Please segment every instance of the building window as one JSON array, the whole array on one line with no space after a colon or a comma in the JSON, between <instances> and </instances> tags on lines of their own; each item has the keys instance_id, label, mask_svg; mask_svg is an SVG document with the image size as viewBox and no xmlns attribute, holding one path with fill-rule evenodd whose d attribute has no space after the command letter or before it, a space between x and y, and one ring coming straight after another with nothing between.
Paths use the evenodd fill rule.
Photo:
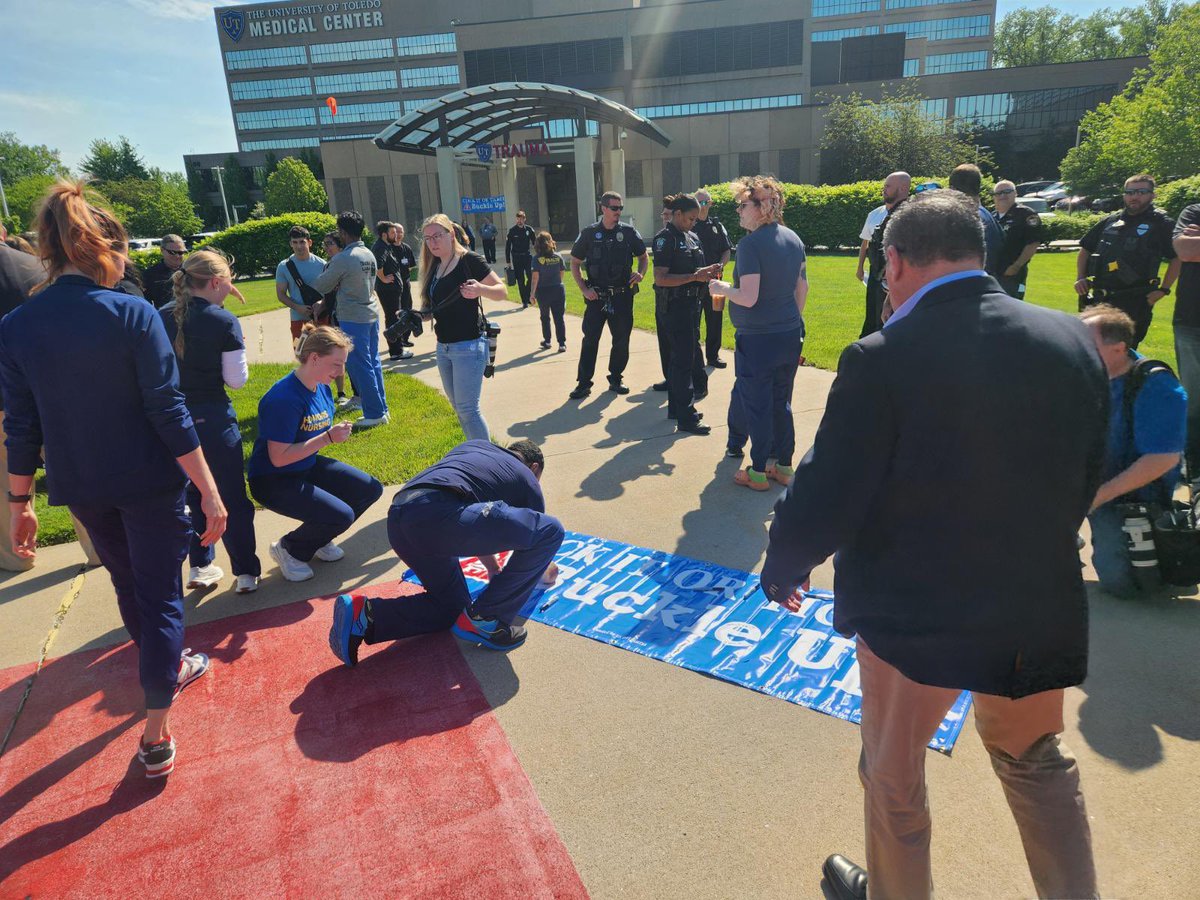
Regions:
<instances>
[{"instance_id":1,"label":"building window","mask_svg":"<svg viewBox=\"0 0 1200 900\"><path fill-rule=\"evenodd\" d=\"M937 99L926 99L921 101L920 106L921 113L927 118L936 121L943 121L947 118L948 102L948 98L939 98Z\"/></svg>"},{"instance_id":2,"label":"building window","mask_svg":"<svg viewBox=\"0 0 1200 900\"><path fill-rule=\"evenodd\" d=\"M989 36L991 32L991 15L977 15L943 19L886 24L883 29L885 33L905 33L908 38L918 38L923 37L930 41L936 41Z\"/></svg>"},{"instance_id":3,"label":"building window","mask_svg":"<svg viewBox=\"0 0 1200 900\"><path fill-rule=\"evenodd\" d=\"M891 10L909 8L965 2L962 0L886 0L886 9Z\"/></svg>"},{"instance_id":4,"label":"building window","mask_svg":"<svg viewBox=\"0 0 1200 900\"><path fill-rule=\"evenodd\" d=\"M1062 88L958 97L955 101L954 116L972 121L986 129L1033 130L1076 123L1081 116L1102 102L1110 100L1117 90L1116 85Z\"/></svg>"},{"instance_id":5,"label":"building window","mask_svg":"<svg viewBox=\"0 0 1200 900\"><path fill-rule=\"evenodd\" d=\"M442 86L457 86L461 80L458 66L454 65L404 69L400 69L401 85L405 88L418 88Z\"/></svg>"},{"instance_id":6,"label":"building window","mask_svg":"<svg viewBox=\"0 0 1200 900\"><path fill-rule=\"evenodd\" d=\"M319 140L314 137L296 137L298 138L287 139L244 141L240 141L240 148L242 152L289 149L319 147Z\"/></svg>"},{"instance_id":7,"label":"building window","mask_svg":"<svg viewBox=\"0 0 1200 900\"><path fill-rule=\"evenodd\" d=\"M367 176L366 181L368 206L370 211L370 222L376 222L390 219L385 180L383 176Z\"/></svg>"},{"instance_id":8,"label":"building window","mask_svg":"<svg viewBox=\"0 0 1200 900\"><path fill-rule=\"evenodd\" d=\"M226 69L232 71L261 68L304 65L308 62L304 47L300 46L267 48L259 50L225 51Z\"/></svg>"},{"instance_id":9,"label":"building window","mask_svg":"<svg viewBox=\"0 0 1200 900\"><path fill-rule=\"evenodd\" d=\"M565 84L569 85L581 78L610 75L624 70L624 44L621 37L480 50L463 51L467 86L513 81L529 81Z\"/></svg>"},{"instance_id":10,"label":"building window","mask_svg":"<svg viewBox=\"0 0 1200 900\"><path fill-rule=\"evenodd\" d=\"M371 59L390 58L395 56L392 39L368 40L318 44L310 45L311 60L313 64L336 62L351 62Z\"/></svg>"},{"instance_id":11,"label":"building window","mask_svg":"<svg viewBox=\"0 0 1200 900\"><path fill-rule=\"evenodd\" d=\"M639 160L625 161L625 192L627 196L641 196L645 195L645 190L643 176L643 161Z\"/></svg>"},{"instance_id":12,"label":"building window","mask_svg":"<svg viewBox=\"0 0 1200 900\"><path fill-rule=\"evenodd\" d=\"M435 97L426 97L424 98L405 99L403 102L403 110L405 115L413 112L439 98Z\"/></svg>"},{"instance_id":13,"label":"building window","mask_svg":"<svg viewBox=\"0 0 1200 900\"><path fill-rule=\"evenodd\" d=\"M337 210L350 210L355 208L350 178L333 178L334 196Z\"/></svg>"},{"instance_id":14,"label":"building window","mask_svg":"<svg viewBox=\"0 0 1200 900\"><path fill-rule=\"evenodd\" d=\"M320 120L323 125L393 121L401 117L401 107L399 101L387 101L383 102L339 105L337 115L333 116L328 108L324 106L320 108Z\"/></svg>"},{"instance_id":15,"label":"building window","mask_svg":"<svg viewBox=\"0 0 1200 900\"><path fill-rule=\"evenodd\" d=\"M296 78L230 82L231 96L234 101L270 99L298 96L307 96L312 94L312 83L307 77Z\"/></svg>"},{"instance_id":16,"label":"building window","mask_svg":"<svg viewBox=\"0 0 1200 900\"><path fill-rule=\"evenodd\" d=\"M235 117L237 128L240 131L311 126L316 124L316 111L311 107L303 107L236 112Z\"/></svg>"},{"instance_id":17,"label":"building window","mask_svg":"<svg viewBox=\"0 0 1200 900\"><path fill-rule=\"evenodd\" d=\"M878 11L880 7L880 0L813 0L811 16L815 18L830 16L851 15L872 11ZM888 4L890 9L893 0L889 0ZM955 3L961 0L954 0Z\"/></svg>"},{"instance_id":18,"label":"building window","mask_svg":"<svg viewBox=\"0 0 1200 900\"><path fill-rule=\"evenodd\" d=\"M682 158L669 158L661 160L662 172L662 188L665 195L677 194L683 190L682 166Z\"/></svg>"},{"instance_id":19,"label":"building window","mask_svg":"<svg viewBox=\"0 0 1200 900\"><path fill-rule=\"evenodd\" d=\"M577 138L577 122L572 119L558 119L545 122L544 131L547 139ZM599 123L589 120L586 123L586 133L590 136L599 136Z\"/></svg>"},{"instance_id":20,"label":"building window","mask_svg":"<svg viewBox=\"0 0 1200 900\"><path fill-rule=\"evenodd\" d=\"M878 26L869 26L858 28L846 28L812 32L811 37L811 42L828 42L839 41L846 38L878 34L879 30Z\"/></svg>"},{"instance_id":21,"label":"building window","mask_svg":"<svg viewBox=\"0 0 1200 900\"><path fill-rule=\"evenodd\" d=\"M921 59L904 59L903 77L914 77L920 75Z\"/></svg>"},{"instance_id":22,"label":"building window","mask_svg":"<svg viewBox=\"0 0 1200 900\"><path fill-rule=\"evenodd\" d=\"M797 107L802 105L802 94L776 96L680 104L646 107L639 107L635 110L638 114L650 119L659 118L679 117L778 108Z\"/></svg>"},{"instance_id":23,"label":"building window","mask_svg":"<svg viewBox=\"0 0 1200 900\"><path fill-rule=\"evenodd\" d=\"M760 152L741 152L738 155L739 175L756 175L761 173Z\"/></svg>"},{"instance_id":24,"label":"building window","mask_svg":"<svg viewBox=\"0 0 1200 900\"><path fill-rule=\"evenodd\" d=\"M804 153L802 149L784 149L779 151L779 179L785 183L801 183L801 163Z\"/></svg>"},{"instance_id":25,"label":"building window","mask_svg":"<svg viewBox=\"0 0 1200 900\"><path fill-rule=\"evenodd\" d=\"M381 71L359 72L315 77L315 86L317 94L332 94L392 90L397 90L397 76L395 70L379 70Z\"/></svg>"},{"instance_id":26,"label":"building window","mask_svg":"<svg viewBox=\"0 0 1200 900\"><path fill-rule=\"evenodd\" d=\"M720 156L716 154L704 155L699 157L698 164L699 184L708 186L715 185L720 181Z\"/></svg>"},{"instance_id":27,"label":"building window","mask_svg":"<svg viewBox=\"0 0 1200 900\"><path fill-rule=\"evenodd\" d=\"M323 135L321 140L328 141L368 140L373 140L378 134L378 132L374 132L351 134L337 134Z\"/></svg>"},{"instance_id":28,"label":"building window","mask_svg":"<svg viewBox=\"0 0 1200 900\"><path fill-rule=\"evenodd\" d=\"M396 43L397 55L401 57L453 53L457 53L456 38L454 33L441 33L396 37Z\"/></svg>"},{"instance_id":29,"label":"building window","mask_svg":"<svg viewBox=\"0 0 1200 900\"><path fill-rule=\"evenodd\" d=\"M411 228L416 229L424 218L421 197L420 176L413 174L406 174L401 176L401 191L405 218Z\"/></svg>"},{"instance_id":30,"label":"building window","mask_svg":"<svg viewBox=\"0 0 1200 900\"><path fill-rule=\"evenodd\" d=\"M638 78L678 77L772 67L800 65L803 60L804 38L804 20L787 21L648 35L635 35L632 40L633 66Z\"/></svg>"},{"instance_id":31,"label":"building window","mask_svg":"<svg viewBox=\"0 0 1200 900\"><path fill-rule=\"evenodd\" d=\"M988 51L973 51L944 54L930 55L925 58L925 68L926 74L941 74L965 71L983 70L987 68Z\"/></svg>"}]
</instances>

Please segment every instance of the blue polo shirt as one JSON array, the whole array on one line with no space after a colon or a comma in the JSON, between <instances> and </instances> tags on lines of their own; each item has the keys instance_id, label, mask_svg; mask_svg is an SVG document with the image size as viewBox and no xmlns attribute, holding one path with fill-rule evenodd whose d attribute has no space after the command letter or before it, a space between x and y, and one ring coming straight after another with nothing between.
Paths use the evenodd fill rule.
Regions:
<instances>
[{"instance_id":1,"label":"blue polo shirt","mask_svg":"<svg viewBox=\"0 0 1200 900\"><path fill-rule=\"evenodd\" d=\"M206 403L229 403L222 368L222 353L244 349L243 333L237 318L229 311L198 297L192 297L184 324L184 355L179 358L180 386L190 407ZM169 340L174 345L177 334L174 302L159 311Z\"/></svg>"},{"instance_id":2,"label":"blue polo shirt","mask_svg":"<svg viewBox=\"0 0 1200 900\"><path fill-rule=\"evenodd\" d=\"M260 400L258 408L258 433L248 464L248 477L302 472L315 465L318 453L283 467L277 467L269 460L267 441L289 444L301 443L327 431L333 423L335 406L330 388L323 384L317 385L316 390L310 391L294 372L276 382Z\"/></svg>"},{"instance_id":3,"label":"blue polo shirt","mask_svg":"<svg viewBox=\"0 0 1200 900\"><path fill-rule=\"evenodd\" d=\"M1131 443L1124 402L1127 374L1110 380L1110 416L1106 459L1102 474L1103 481L1108 481L1127 468L1142 455L1164 453L1183 453L1185 447L1187 394L1177 379L1167 371L1157 371L1144 380L1133 404L1133 437ZM1176 466L1158 480L1134 492L1139 500L1166 503L1180 477L1180 468ZM1133 359L1144 358L1142 354L1131 351Z\"/></svg>"},{"instance_id":4,"label":"blue polo shirt","mask_svg":"<svg viewBox=\"0 0 1200 900\"><path fill-rule=\"evenodd\" d=\"M530 509L540 512L545 512L544 498L537 478L525 463L514 454L486 440L469 440L457 446L432 466L414 476L406 483L405 488L432 487L456 493L470 503L501 501L512 507Z\"/></svg>"}]
</instances>

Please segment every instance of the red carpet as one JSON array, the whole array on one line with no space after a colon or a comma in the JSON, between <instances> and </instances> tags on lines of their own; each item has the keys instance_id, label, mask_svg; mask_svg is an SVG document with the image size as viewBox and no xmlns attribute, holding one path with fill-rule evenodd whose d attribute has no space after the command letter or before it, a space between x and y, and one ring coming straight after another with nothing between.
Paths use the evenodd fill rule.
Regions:
<instances>
[{"instance_id":1,"label":"red carpet","mask_svg":"<svg viewBox=\"0 0 1200 900\"><path fill-rule=\"evenodd\" d=\"M331 604L317 599L188 628L187 644L210 654L214 667L177 700L171 726L179 747L175 772L163 781L147 781L135 756L142 718L135 649L130 645L54 658L44 667L0 765L0 897L55 896L335 897L362 894L393 897L478 898L587 897L584 885L453 638L444 634L366 649L356 669L340 666L326 646ZM12 711L33 665L0 671L0 711Z\"/></svg>"}]
</instances>

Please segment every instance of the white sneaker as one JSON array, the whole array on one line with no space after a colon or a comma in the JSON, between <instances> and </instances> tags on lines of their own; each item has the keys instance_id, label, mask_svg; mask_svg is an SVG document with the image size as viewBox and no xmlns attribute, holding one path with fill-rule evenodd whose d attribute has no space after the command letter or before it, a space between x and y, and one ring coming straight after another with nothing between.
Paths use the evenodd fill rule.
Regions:
<instances>
[{"instance_id":1,"label":"white sneaker","mask_svg":"<svg viewBox=\"0 0 1200 900\"><path fill-rule=\"evenodd\" d=\"M361 418L353 423L353 430L362 430L390 423L390 413L384 413L381 417L375 418Z\"/></svg>"},{"instance_id":2,"label":"white sneaker","mask_svg":"<svg viewBox=\"0 0 1200 900\"><path fill-rule=\"evenodd\" d=\"M237 576L235 591L236 594L245 594L257 591L259 584L259 576L244 574Z\"/></svg>"},{"instance_id":3,"label":"white sneaker","mask_svg":"<svg viewBox=\"0 0 1200 900\"><path fill-rule=\"evenodd\" d=\"M315 558L319 559L326 562L333 562L341 560L345 555L344 550L334 543L330 542L315 552Z\"/></svg>"},{"instance_id":4,"label":"white sneaker","mask_svg":"<svg viewBox=\"0 0 1200 900\"><path fill-rule=\"evenodd\" d=\"M344 411L353 411L362 409L362 403L361 398L355 396L346 401L345 403L340 405L340 408Z\"/></svg>"},{"instance_id":5,"label":"white sneaker","mask_svg":"<svg viewBox=\"0 0 1200 900\"><path fill-rule=\"evenodd\" d=\"M209 657L203 653L192 653L190 648L185 648L182 652L174 695L177 696L186 687L201 677L209 670L210 664Z\"/></svg>"},{"instance_id":6,"label":"white sneaker","mask_svg":"<svg viewBox=\"0 0 1200 900\"><path fill-rule=\"evenodd\" d=\"M205 588L213 586L222 580L225 574L221 568L214 564L201 567L191 567L188 581L186 586L188 589Z\"/></svg>"},{"instance_id":7,"label":"white sneaker","mask_svg":"<svg viewBox=\"0 0 1200 900\"><path fill-rule=\"evenodd\" d=\"M314 575L313 571L308 564L295 558L282 546L281 541L270 544L269 552L271 556L277 563L285 580L293 582L299 582L311 579Z\"/></svg>"}]
</instances>

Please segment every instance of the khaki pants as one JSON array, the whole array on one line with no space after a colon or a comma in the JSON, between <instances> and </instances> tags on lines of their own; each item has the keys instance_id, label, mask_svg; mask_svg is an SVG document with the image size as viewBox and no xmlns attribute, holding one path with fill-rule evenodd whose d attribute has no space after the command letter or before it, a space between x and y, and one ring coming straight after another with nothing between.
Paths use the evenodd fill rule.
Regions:
<instances>
[{"instance_id":1,"label":"khaki pants","mask_svg":"<svg viewBox=\"0 0 1200 900\"><path fill-rule=\"evenodd\" d=\"M865 790L866 848L869 896L881 900L904 900L932 897L933 889L929 851L931 827L924 772L925 748L961 691L918 684L872 653L860 636L857 650L861 673L862 699L860 777ZM973 694L977 728L1002 786L1020 833L1028 864L1039 898L1098 897L1089 828L1075 759L1057 736L1063 729L1063 690L1053 690L1015 700L980 693Z\"/></svg>"},{"instance_id":2,"label":"khaki pants","mask_svg":"<svg viewBox=\"0 0 1200 900\"><path fill-rule=\"evenodd\" d=\"M34 560L24 559L16 555L12 548L12 541L10 511L7 501L7 494L10 489L7 460L7 451L4 443L5 435L3 427L4 413L0 410L0 489L3 505L0 509L0 570L17 572L30 570L34 565ZM99 566L101 562L84 527L72 514L73 524L88 565Z\"/></svg>"}]
</instances>

